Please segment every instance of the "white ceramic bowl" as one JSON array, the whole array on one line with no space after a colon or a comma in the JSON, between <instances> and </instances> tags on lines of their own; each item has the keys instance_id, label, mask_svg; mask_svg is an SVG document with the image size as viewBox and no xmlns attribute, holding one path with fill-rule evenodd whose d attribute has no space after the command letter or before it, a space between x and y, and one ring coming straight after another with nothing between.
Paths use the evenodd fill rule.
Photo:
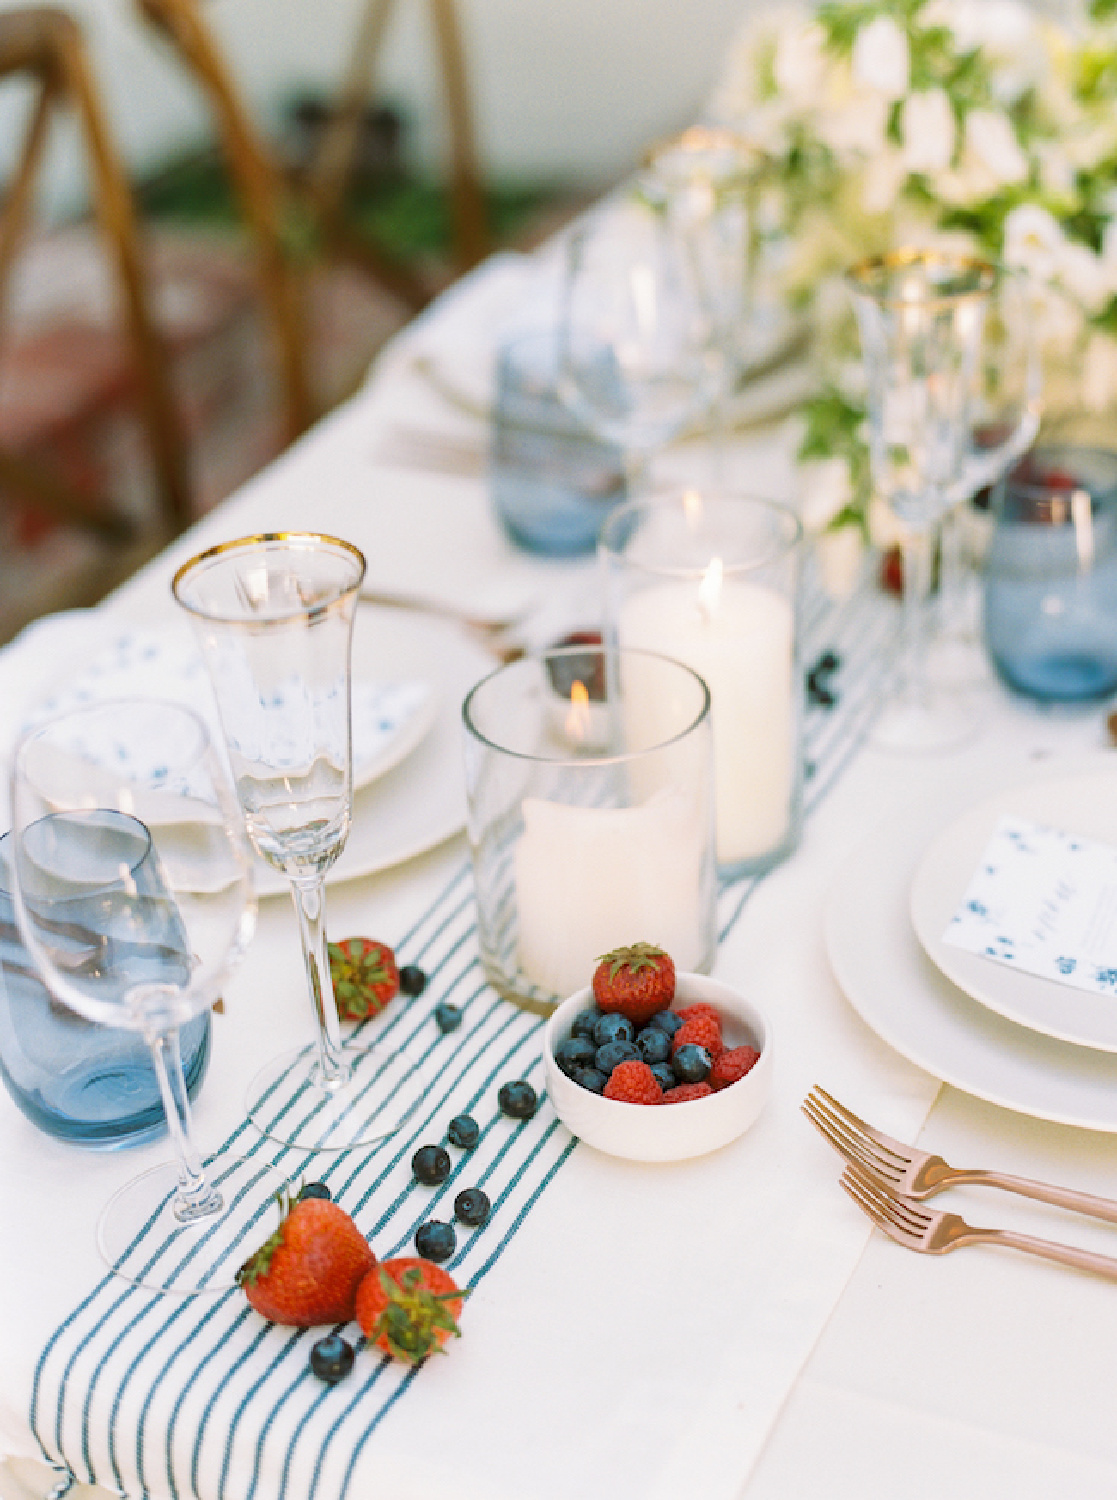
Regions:
<instances>
[{"instance_id":1,"label":"white ceramic bowl","mask_svg":"<svg viewBox=\"0 0 1117 1500\"><path fill-rule=\"evenodd\" d=\"M723 1033L727 1046L752 1045L761 1055L747 1075L731 1085L699 1099L659 1106L636 1105L608 1099L576 1084L559 1069L554 1056L555 1046L569 1035L576 1014L594 1004L592 989L587 987L563 1001L552 1014L545 1029L544 1056L547 1089L559 1117L574 1135L607 1154L649 1162L679 1161L717 1149L742 1135L759 1115L769 1095L772 1076L772 1042L770 1029L762 1013L737 991L713 979L691 973L678 973L674 1009L701 1001L715 1005L722 1016Z\"/></svg>"}]
</instances>

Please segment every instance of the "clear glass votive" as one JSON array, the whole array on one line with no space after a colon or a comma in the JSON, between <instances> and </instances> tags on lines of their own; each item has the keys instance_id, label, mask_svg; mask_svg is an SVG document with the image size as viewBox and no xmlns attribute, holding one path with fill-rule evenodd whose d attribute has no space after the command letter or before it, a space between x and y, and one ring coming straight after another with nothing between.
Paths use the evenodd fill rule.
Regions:
<instances>
[{"instance_id":1,"label":"clear glass votive","mask_svg":"<svg viewBox=\"0 0 1117 1500\"><path fill-rule=\"evenodd\" d=\"M731 877L764 871L788 854L799 837L802 779L800 742L802 683L797 647L797 608L802 528L791 510L757 498L685 490L634 501L618 509L604 526L599 546L605 585L607 641L622 648L639 647L671 655L699 672L710 688L715 771L717 860L721 873Z\"/></svg>"},{"instance_id":2,"label":"clear glass votive","mask_svg":"<svg viewBox=\"0 0 1117 1500\"><path fill-rule=\"evenodd\" d=\"M166 1118L149 1047L140 1033L93 1023L51 997L19 935L12 895L11 834L0 836L0 1079L20 1111L38 1128L60 1140L87 1147L107 1149L146 1141L166 1130ZM195 1098L207 1068L210 1049L210 1017L208 1012L187 1022L180 1030L183 1069L190 1097Z\"/></svg>"},{"instance_id":3,"label":"clear glass votive","mask_svg":"<svg viewBox=\"0 0 1117 1500\"><path fill-rule=\"evenodd\" d=\"M1065 444L1034 448L992 492L993 531L985 561L984 614L985 643L999 678L1014 691L1046 703L1093 702L1117 690L1117 452Z\"/></svg>"},{"instance_id":4,"label":"clear glass votive","mask_svg":"<svg viewBox=\"0 0 1117 1500\"><path fill-rule=\"evenodd\" d=\"M572 414L557 394L558 336L554 329L524 333L509 339L498 351L491 453L491 487L496 514L512 540L529 551L549 555L572 555L593 552L602 523L612 507L627 498L624 455L616 445L595 436Z\"/></svg>"},{"instance_id":5,"label":"clear glass votive","mask_svg":"<svg viewBox=\"0 0 1117 1500\"><path fill-rule=\"evenodd\" d=\"M692 669L658 654L581 645L558 648L505 665L475 686L464 702L466 784L482 964L488 980L506 997L543 1015L589 980L600 956L616 947L643 941L665 948L680 970L709 971L716 947L712 740L707 686Z\"/></svg>"}]
</instances>

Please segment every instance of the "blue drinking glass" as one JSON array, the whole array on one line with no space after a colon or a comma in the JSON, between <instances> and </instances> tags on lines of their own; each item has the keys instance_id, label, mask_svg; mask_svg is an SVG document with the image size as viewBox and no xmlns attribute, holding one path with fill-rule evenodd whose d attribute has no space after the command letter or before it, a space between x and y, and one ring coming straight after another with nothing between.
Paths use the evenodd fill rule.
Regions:
<instances>
[{"instance_id":1,"label":"blue drinking glass","mask_svg":"<svg viewBox=\"0 0 1117 1500\"><path fill-rule=\"evenodd\" d=\"M1117 691L1117 452L1071 445L1036 447L999 485L993 496L994 527L986 560L984 590L984 638L992 663L1003 682L1017 693L1050 704L1097 701Z\"/></svg>"},{"instance_id":2,"label":"blue drinking glass","mask_svg":"<svg viewBox=\"0 0 1117 1500\"><path fill-rule=\"evenodd\" d=\"M0 836L0 1078L18 1108L35 1126L58 1139L86 1147L106 1149L144 1142L166 1131L166 1118L148 1046L141 1034L88 1021L50 996L20 938L12 899L11 834ZM210 1053L210 1016L208 1011L190 1020L179 1033L189 1097L195 1098L205 1075Z\"/></svg>"}]
</instances>

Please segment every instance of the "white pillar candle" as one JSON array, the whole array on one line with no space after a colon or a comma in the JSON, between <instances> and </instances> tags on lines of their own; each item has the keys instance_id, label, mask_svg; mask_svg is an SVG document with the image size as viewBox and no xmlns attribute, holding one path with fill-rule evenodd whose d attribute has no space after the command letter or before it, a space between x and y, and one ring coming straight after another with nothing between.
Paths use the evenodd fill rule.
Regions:
<instances>
[{"instance_id":1,"label":"white pillar candle","mask_svg":"<svg viewBox=\"0 0 1117 1500\"><path fill-rule=\"evenodd\" d=\"M778 847L788 830L795 776L796 735L795 728L793 614L790 599L766 586L730 579L722 582L720 593L704 599L700 581L671 581L633 592L622 604L618 618L619 645L655 651L682 661L702 676L710 689L715 775L717 850L719 863L726 865L761 856Z\"/></svg>"},{"instance_id":2,"label":"white pillar candle","mask_svg":"<svg viewBox=\"0 0 1117 1500\"><path fill-rule=\"evenodd\" d=\"M613 808L573 806L530 797L523 800L524 831L514 851L520 966L527 979L553 994L565 996L590 983L599 956L619 946L645 940L666 949L680 970L692 969L702 959L704 942L702 861L706 843L702 795L681 789L660 790L640 806Z\"/></svg>"}]
</instances>

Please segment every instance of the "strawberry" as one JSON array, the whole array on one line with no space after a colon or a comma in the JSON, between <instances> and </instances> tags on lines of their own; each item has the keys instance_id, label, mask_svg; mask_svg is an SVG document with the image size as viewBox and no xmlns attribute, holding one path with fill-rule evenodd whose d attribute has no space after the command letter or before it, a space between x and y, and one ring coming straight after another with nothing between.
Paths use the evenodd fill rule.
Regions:
<instances>
[{"instance_id":1,"label":"strawberry","mask_svg":"<svg viewBox=\"0 0 1117 1500\"><path fill-rule=\"evenodd\" d=\"M469 1289L460 1290L448 1272L439 1265L418 1257L399 1257L382 1262L365 1276L356 1293L356 1318L366 1337L389 1355L416 1364L453 1336L461 1336L456 1322Z\"/></svg>"},{"instance_id":2,"label":"strawberry","mask_svg":"<svg viewBox=\"0 0 1117 1500\"><path fill-rule=\"evenodd\" d=\"M684 1102L705 1097L711 1095L714 1091L708 1083L704 1081L693 1083L681 1084L664 1092L663 1103L668 1104Z\"/></svg>"},{"instance_id":3,"label":"strawberry","mask_svg":"<svg viewBox=\"0 0 1117 1500\"><path fill-rule=\"evenodd\" d=\"M304 1327L352 1319L358 1286L377 1260L352 1218L333 1201L312 1196L298 1201L277 1193L281 1216L279 1227L240 1268L235 1276L252 1306L271 1322Z\"/></svg>"},{"instance_id":4,"label":"strawberry","mask_svg":"<svg viewBox=\"0 0 1117 1500\"><path fill-rule=\"evenodd\" d=\"M365 937L355 937L328 944L330 971L339 1018L343 1020L363 1021L380 1013L399 990L399 974L392 949L383 943Z\"/></svg>"},{"instance_id":5,"label":"strawberry","mask_svg":"<svg viewBox=\"0 0 1117 1500\"><path fill-rule=\"evenodd\" d=\"M638 1028L642 1027L657 1013L670 1007L675 991L675 967L672 959L660 948L642 942L619 948L601 957L593 975L592 986L596 1002L602 1012L620 1012Z\"/></svg>"},{"instance_id":6,"label":"strawberry","mask_svg":"<svg viewBox=\"0 0 1117 1500\"><path fill-rule=\"evenodd\" d=\"M746 1075L759 1059L760 1053L751 1046L745 1045L723 1051L714 1061L707 1081L715 1091L730 1085Z\"/></svg>"},{"instance_id":7,"label":"strawberry","mask_svg":"<svg viewBox=\"0 0 1117 1500\"><path fill-rule=\"evenodd\" d=\"M671 1040L672 1055L676 1054L682 1046L693 1044L705 1048L712 1059L716 1059L724 1050L720 1017L703 1014L689 1016L674 1034Z\"/></svg>"},{"instance_id":8,"label":"strawberry","mask_svg":"<svg viewBox=\"0 0 1117 1500\"><path fill-rule=\"evenodd\" d=\"M628 1060L620 1062L613 1070L603 1090L604 1097L617 1101L635 1104L651 1105L661 1103L663 1096L663 1091L647 1063L639 1060Z\"/></svg>"}]
</instances>

